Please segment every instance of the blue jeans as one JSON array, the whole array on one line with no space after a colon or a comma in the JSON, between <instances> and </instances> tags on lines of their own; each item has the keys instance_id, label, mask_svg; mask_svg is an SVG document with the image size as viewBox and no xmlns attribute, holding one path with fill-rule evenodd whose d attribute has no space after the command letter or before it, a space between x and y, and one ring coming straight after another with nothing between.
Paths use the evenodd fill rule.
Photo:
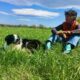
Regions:
<instances>
[{"instance_id":1,"label":"blue jeans","mask_svg":"<svg viewBox=\"0 0 80 80\"><path fill-rule=\"evenodd\" d=\"M58 35L54 34L50 36L48 40L52 42L53 43L58 42L56 41L61 41L65 42L66 40L66 43L69 43L73 45L73 46L77 46L78 43L80 39L80 35L73 35L69 38L67 40L62 37L61 37Z\"/></svg>"}]
</instances>

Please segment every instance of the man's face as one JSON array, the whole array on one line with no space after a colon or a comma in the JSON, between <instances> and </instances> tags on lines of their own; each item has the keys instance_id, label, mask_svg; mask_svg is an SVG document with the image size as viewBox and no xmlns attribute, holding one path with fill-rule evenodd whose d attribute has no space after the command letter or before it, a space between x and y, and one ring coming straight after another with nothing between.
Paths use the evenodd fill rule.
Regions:
<instances>
[{"instance_id":1,"label":"man's face","mask_svg":"<svg viewBox=\"0 0 80 80\"><path fill-rule=\"evenodd\" d=\"M74 21L72 16L67 15L66 17L65 15L65 18L66 22L70 24Z\"/></svg>"}]
</instances>

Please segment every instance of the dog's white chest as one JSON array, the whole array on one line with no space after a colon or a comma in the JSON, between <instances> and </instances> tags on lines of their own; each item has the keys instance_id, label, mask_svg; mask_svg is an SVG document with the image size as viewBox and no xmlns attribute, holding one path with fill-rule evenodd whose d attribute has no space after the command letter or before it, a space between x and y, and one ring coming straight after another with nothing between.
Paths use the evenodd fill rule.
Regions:
<instances>
[{"instance_id":1,"label":"dog's white chest","mask_svg":"<svg viewBox=\"0 0 80 80\"><path fill-rule=\"evenodd\" d=\"M16 45L15 44L14 49L21 50L22 48L22 43Z\"/></svg>"}]
</instances>

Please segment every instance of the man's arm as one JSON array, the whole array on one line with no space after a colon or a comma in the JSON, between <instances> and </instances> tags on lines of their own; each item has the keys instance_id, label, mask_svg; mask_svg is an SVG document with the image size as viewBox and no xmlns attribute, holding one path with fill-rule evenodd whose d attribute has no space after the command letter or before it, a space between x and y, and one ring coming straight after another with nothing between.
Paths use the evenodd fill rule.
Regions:
<instances>
[{"instance_id":1,"label":"man's arm","mask_svg":"<svg viewBox=\"0 0 80 80\"><path fill-rule=\"evenodd\" d=\"M58 31L62 29L62 24L52 29L51 32L57 34Z\"/></svg>"},{"instance_id":2,"label":"man's arm","mask_svg":"<svg viewBox=\"0 0 80 80\"><path fill-rule=\"evenodd\" d=\"M80 23L78 26L78 29L80 29Z\"/></svg>"},{"instance_id":3,"label":"man's arm","mask_svg":"<svg viewBox=\"0 0 80 80\"><path fill-rule=\"evenodd\" d=\"M80 34L80 25L77 25L77 28L75 30L67 31L58 31L58 34L66 34L64 33L68 34L72 34L70 33L75 34Z\"/></svg>"},{"instance_id":4,"label":"man's arm","mask_svg":"<svg viewBox=\"0 0 80 80\"><path fill-rule=\"evenodd\" d=\"M77 24L77 29L73 30L72 33L75 34L80 34L80 23L78 26Z\"/></svg>"}]
</instances>

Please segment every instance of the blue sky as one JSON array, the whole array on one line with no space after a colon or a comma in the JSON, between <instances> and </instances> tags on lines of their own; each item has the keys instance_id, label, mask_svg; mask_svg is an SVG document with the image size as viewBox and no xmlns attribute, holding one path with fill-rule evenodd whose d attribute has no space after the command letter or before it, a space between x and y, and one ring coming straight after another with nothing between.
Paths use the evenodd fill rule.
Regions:
<instances>
[{"instance_id":1,"label":"blue sky","mask_svg":"<svg viewBox=\"0 0 80 80\"><path fill-rule=\"evenodd\" d=\"M42 24L49 27L55 27L60 24L65 20L64 13L64 11L71 9L73 9L77 11L78 12L78 16L80 16L80 0L66 0L68 1L64 0L0 0L0 24L15 24L20 25L18 24L29 25L37 25Z\"/></svg>"}]
</instances>

